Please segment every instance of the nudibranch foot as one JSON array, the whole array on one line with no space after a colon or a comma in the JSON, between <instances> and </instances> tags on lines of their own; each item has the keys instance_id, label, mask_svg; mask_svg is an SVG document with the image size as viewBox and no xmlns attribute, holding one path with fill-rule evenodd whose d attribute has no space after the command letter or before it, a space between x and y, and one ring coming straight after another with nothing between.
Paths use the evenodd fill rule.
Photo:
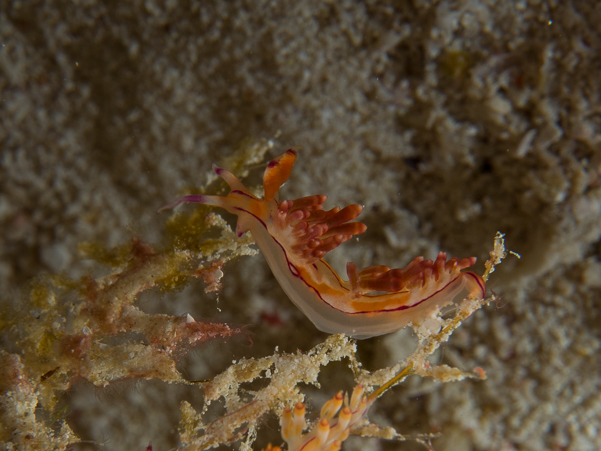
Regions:
<instances>
[{"instance_id":1,"label":"nudibranch foot","mask_svg":"<svg viewBox=\"0 0 601 451\"><path fill-rule=\"evenodd\" d=\"M470 297L481 299L485 296L485 281L475 273L461 271L476 264L476 257L448 259L445 253L440 252L434 261L418 257L403 268L391 268L381 265L371 266L360 270L351 261L346 266L348 281L343 280L323 259L325 255L353 237L366 231L366 224L352 221L362 212L362 207L356 204L324 210L325 195L316 195L278 202L277 195L279 189L290 177L298 152L290 149L268 164L263 177L264 199L256 198L230 171L214 166L214 171L225 180L231 189L227 196L197 195L184 196L159 210L169 209L186 201L221 207L238 216L237 234L241 234L249 230L265 257L274 275L290 299L320 330L330 333L342 333L360 339L388 333L436 315L441 308L451 303L465 290Z\"/></svg>"}]
</instances>

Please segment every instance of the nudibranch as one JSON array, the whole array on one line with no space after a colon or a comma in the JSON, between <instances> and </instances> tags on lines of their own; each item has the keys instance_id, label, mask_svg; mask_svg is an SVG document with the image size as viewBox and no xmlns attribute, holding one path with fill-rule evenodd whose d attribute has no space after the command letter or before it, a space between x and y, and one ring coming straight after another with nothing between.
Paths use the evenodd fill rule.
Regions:
<instances>
[{"instance_id":1,"label":"nudibranch","mask_svg":"<svg viewBox=\"0 0 601 451\"><path fill-rule=\"evenodd\" d=\"M298 152L290 149L267 165L263 178L264 195L262 200L255 196L230 172L214 165L213 170L226 181L230 188L228 196L200 195L184 196L159 210L172 208L183 202L191 202L220 207L238 216L236 229L238 236L250 231L277 280L290 299L321 331L329 333L342 333L358 339L363 339L396 331L411 323L420 322L438 313L439 309L451 303L460 293L467 291L470 297L481 299L485 296L485 282L478 274L461 270L475 265L476 257L460 259L454 257L447 261L446 254L441 252L433 262L418 256L404 268L391 269L386 266L371 266L360 270L350 261L346 266L348 281L342 279L323 258L330 251L367 229L362 222L351 222L362 212L362 207L356 204L324 211L325 195L316 195L278 202L278 190L290 177Z\"/></svg>"}]
</instances>

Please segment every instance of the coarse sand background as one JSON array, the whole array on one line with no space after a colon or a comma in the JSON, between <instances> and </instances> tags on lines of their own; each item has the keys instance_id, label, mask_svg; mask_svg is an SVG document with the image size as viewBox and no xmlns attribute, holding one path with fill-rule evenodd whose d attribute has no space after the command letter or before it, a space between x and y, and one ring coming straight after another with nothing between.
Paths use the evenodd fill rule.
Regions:
<instances>
[{"instance_id":1,"label":"coarse sand background","mask_svg":"<svg viewBox=\"0 0 601 451\"><path fill-rule=\"evenodd\" d=\"M439 250L459 257L478 256L480 273L497 229L505 233L508 248L521 254L521 261L511 255L492 277L488 286L503 299L478 313L454 335L437 360L468 370L478 365L486 370L489 380L439 384L415 378L381 398L369 416L380 425L392 425L402 434L442 432L434 444L436 450L601 450L601 297L601 152L601 4L596 1L305 1L86 1L16 1L0 5L0 297L13 302L30 278L49 271L79 277L89 269L77 254L77 243L94 240L114 246L136 236L150 242L159 242L168 213L156 214L157 208L177 197L185 187L204 185L212 163L220 163L246 142L273 139L269 159L294 146L302 146L293 175L282 191L285 198L322 193L328 195L328 205L365 204L361 219L369 228L359 241L343 245L329 260L339 269L350 259L360 267L379 263L398 268L420 254L432 259ZM201 281L178 294L146 296L142 308L153 312L187 313L248 326L254 344L235 338L216 345L200 346L186 358L184 369L191 379L209 378L243 356L269 355L273 350L304 351L325 338L291 304L275 282L261 256L243 258L225 267L224 290L219 299L204 293ZM79 436L104 445L76 445L72 449L143 450L151 441L154 451L176 447L180 400L201 403L199 391L155 382L116 384L103 390L82 383L66 394L69 423ZM369 370L396 363L415 344L411 336L404 332L359 343L360 357ZM344 444L344 449L423 450L418 444L355 439ZM351 377L342 363L323 373L333 388ZM277 423L273 418L261 432L257 447L278 439Z\"/></svg>"}]
</instances>

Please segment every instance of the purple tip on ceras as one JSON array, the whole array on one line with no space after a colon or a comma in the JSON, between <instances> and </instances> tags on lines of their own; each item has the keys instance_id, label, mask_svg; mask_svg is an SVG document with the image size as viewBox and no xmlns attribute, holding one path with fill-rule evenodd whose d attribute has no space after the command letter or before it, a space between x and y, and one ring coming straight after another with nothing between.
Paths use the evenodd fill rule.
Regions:
<instances>
[{"instance_id":1,"label":"purple tip on ceras","mask_svg":"<svg viewBox=\"0 0 601 451\"><path fill-rule=\"evenodd\" d=\"M236 233L237 237L237 238L241 238L243 236L246 231L241 229L237 227Z\"/></svg>"}]
</instances>

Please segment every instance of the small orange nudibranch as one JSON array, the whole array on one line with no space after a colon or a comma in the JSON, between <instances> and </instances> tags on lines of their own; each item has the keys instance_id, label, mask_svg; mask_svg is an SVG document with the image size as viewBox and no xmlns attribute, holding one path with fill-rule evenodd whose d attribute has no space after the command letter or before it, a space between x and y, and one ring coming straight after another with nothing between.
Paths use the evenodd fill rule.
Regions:
<instances>
[{"instance_id":1,"label":"small orange nudibranch","mask_svg":"<svg viewBox=\"0 0 601 451\"><path fill-rule=\"evenodd\" d=\"M475 257L461 259L453 258L447 261L446 254L441 252L433 262L418 256L404 268L391 269L385 266L372 266L359 270L353 262L346 263L348 281L343 280L323 258L330 251L367 229L362 222L350 222L361 213L362 207L356 204L324 211L325 194L278 202L277 191L289 178L298 153L290 149L267 165L263 178L264 199L257 198L232 174L224 169L213 166L214 171L226 181L231 190L227 196L197 195L184 196L159 210L172 208L183 202L192 202L221 207L238 216L237 235L250 231L279 283L294 304L322 331L329 333L341 333L355 338L362 339L397 331L411 322L418 322L432 316L467 289L469 297L481 299L485 296L485 282L478 274L461 271L475 264Z\"/></svg>"}]
</instances>

